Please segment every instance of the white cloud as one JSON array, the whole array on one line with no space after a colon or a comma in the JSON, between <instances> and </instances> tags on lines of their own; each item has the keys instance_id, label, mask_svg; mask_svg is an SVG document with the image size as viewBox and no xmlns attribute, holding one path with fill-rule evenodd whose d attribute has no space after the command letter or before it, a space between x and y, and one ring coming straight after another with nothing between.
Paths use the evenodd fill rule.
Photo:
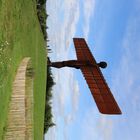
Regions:
<instances>
[{"instance_id":1,"label":"white cloud","mask_svg":"<svg viewBox=\"0 0 140 140\"><path fill-rule=\"evenodd\" d=\"M78 109L79 98L80 94L78 93L80 93L79 89L79 85L77 81L74 80L72 94L72 100L73 102L72 107L74 110L75 113Z\"/></svg>"},{"instance_id":2,"label":"white cloud","mask_svg":"<svg viewBox=\"0 0 140 140\"><path fill-rule=\"evenodd\" d=\"M113 121L108 117L110 116L100 115L96 115L99 114L97 110L96 111L94 107L89 108L91 109L87 109L87 111L83 118L82 122L81 139L82 140L88 139L101 140L112 140L113 123Z\"/></svg>"},{"instance_id":3,"label":"white cloud","mask_svg":"<svg viewBox=\"0 0 140 140\"><path fill-rule=\"evenodd\" d=\"M57 140L57 134L56 129L57 128L53 127L51 128L50 128L48 132L47 133L46 135L45 133L45 140Z\"/></svg>"},{"instance_id":4,"label":"white cloud","mask_svg":"<svg viewBox=\"0 0 140 140\"><path fill-rule=\"evenodd\" d=\"M140 69L139 64L140 66L140 40L139 42L140 29L139 25L140 23L140 19L137 17L131 17L129 21L126 29L126 33L123 40L122 49L122 57L118 59L120 59L120 64L118 64L118 69L117 69L115 74L112 75L116 75L116 78L112 81L114 81L114 88L116 92L118 91L117 87L121 87L120 93L117 93L125 100L122 102L126 103L130 101L124 99L129 98L126 96L132 96L132 92L134 93L133 96L134 96L138 93L134 91L136 91L140 88L138 82L140 78L139 73ZM133 100L133 98L129 99L132 100ZM120 94L123 93L122 95Z\"/></svg>"},{"instance_id":5,"label":"white cloud","mask_svg":"<svg viewBox=\"0 0 140 140\"><path fill-rule=\"evenodd\" d=\"M89 29L90 25L90 20L92 15L93 17L95 10L95 0L87 0L83 2L84 16L84 26L83 24L84 28L83 26L84 36L87 40L88 38L89 31L90 27Z\"/></svg>"},{"instance_id":6,"label":"white cloud","mask_svg":"<svg viewBox=\"0 0 140 140\"><path fill-rule=\"evenodd\" d=\"M60 70L57 71L60 71L58 78L57 76L58 82L54 89L53 94L53 105L54 119L57 126L57 127L53 128L56 129L51 132L53 133L48 133L51 135L54 133L57 133L57 138L52 136L53 138L57 140L61 131L61 135L62 139L66 140L67 134L68 134L67 129L70 124L74 121L76 112L78 110L79 94L79 90L77 81L76 81L72 71L68 69L64 69ZM61 125L63 126L60 126Z\"/></svg>"},{"instance_id":7,"label":"white cloud","mask_svg":"<svg viewBox=\"0 0 140 140\"><path fill-rule=\"evenodd\" d=\"M71 109L74 110L71 112L75 112L78 108L79 92L78 82L75 79L74 74L72 70L68 68L62 68L64 69L56 70L58 71L54 73L54 77L57 77L54 79L57 79L56 84L54 87L53 91L54 93L54 101L55 107L56 105L59 109L59 115L63 115L64 117L65 113L66 112L62 112L66 109L64 108L67 108L67 104L70 104L71 105Z\"/></svg>"},{"instance_id":8,"label":"white cloud","mask_svg":"<svg viewBox=\"0 0 140 140\"><path fill-rule=\"evenodd\" d=\"M50 9L50 14L52 10L53 17L50 16L49 23L49 25L51 29L49 33L50 41L50 45L52 45L52 48L54 52L53 58L52 59L62 60L68 59L70 51L66 49L71 44L68 42L72 42L72 37L74 36L76 29L76 25L78 21L79 17L79 1L71 0L67 1L67 0L64 1L53 1L52 3L50 2L48 9ZM59 101L56 101L60 108L59 107L61 114L64 109L66 103L69 98L70 94L70 88L74 88L69 86L69 81L75 82L74 77L71 79L70 75L73 75L73 71L67 69L63 69L61 70L54 71L54 76L57 83L57 84L54 89L54 93L56 89L57 93L58 92L56 96L58 97L57 100ZM61 17L59 16L62 16L62 20ZM52 8L49 7L52 6ZM75 99L74 102L76 102ZM56 11L53 10L55 9ZM64 15L64 20L63 18ZM61 15L60 14L61 11Z\"/></svg>"},{"instance_id":9,"label":"white cloud","mask_svg":"<svg viewBox=\"0 0 140 140\"><path fill-rule=\"evenodd\" d=\"M63 25L65 32L65 40L66 38L65 42L65 46L66 48L70 46L71 43L69 42L72 42L72 36L73 38L76 30L76 26L78 22L80 14L79 11L80 13L79 9L80 11L79 6L79 0L75 1L76 0L71 0L69 1L65 1L65 12L66 10L64 17L66 17L65 21L64 22L64 27ZM69 6L66 6L67 5Z\"/></svg>"},{"instance_id":10,"label":"white cloud","mask_svg":"<svg viewBox=\"0 0 140 140\"><path fill-rule=\"evenodd\" d=\"M69 52L67 49L69 48L70 44L71 41L72 43L72 36L73 38L76 30L76 26L79 19L80 14L79 13L79 0L75 1L76 0L72 0L68 1L66 0L62 2L58 1L53 1L53 3L50 2L50 5L48 7L49 12L53 14L53 16L51 15L48 21L48 25L50 29L48 31L50 41L51 40L49 44L52 46L53 50L53 54L55 54L55 56L53 55L54 58L53 59L61 60L64 59L68 59ZM56 10L54 13L54 9ZM52 8L49 7L51 6Z\"/></svg>"},{"instance_id":11,"label":"white cloud","mask_svg":"<svg viewBox=\"0 0 140 140\"><path fill-rule=\"evenodd\" d=\"M100 116L97 122L97 130L100 136L101 140L103 139L104 140L112 140L113 125L113 120L109 119L109 117L107 116ZM101 136L100 134L102 134Z\"/></svg>"},{"instance_id":12,"label":"white cloud","mask_svg":"<svg viewBox=\"0 0 140 140\"><path fill-rule=\"evenodd\" d=\"M139 119L140 113L140 98L139 94L140 90L140 73L139 75L140 69L140 21L140 17L137 13L136 15L138 9L136 9L136 14L134 10L134 12L128 21L128 23L126 28L126 32L122 42L122 46L121 50L122 52L122 56L123 57L119 58L120 62L117 69L116 70L113 74L114 79L113 80L112 88L122 110L123 116L118 119L119 124L115 123L117 124L114 123L114 125L118 125L118 127L121 127L121 130L124 130L123 136L121 131L117 130L116 131L118 138L127 139L139 139L139 135L140 136L138 131L135 131L135 129L140 130L140 124L138 121L134 121Z\"/></svg>"},{"instance_id":13,"label":"white cloud","mask_svg":"<svg viewBox=\"0 0 140 140\"><path fill-rule=\"evenodd\" d=\"M70 42L72 42L72 36L73 38L76 30L76 26L79 19L80 14L79 11L79 0L63 0L65 1L59 0L52 0L54 1L49 1L47 2L48 6L47 8L48 14L50 14L48 21L49 31L48 29L49 41L50 39L49 45L51 46L53 53L48 55L52 56L51 57L52 62L53 61L57 60L57 61L61 60L65 60L69 59L69 56L71 52L69 50ZM60 122L65 124L69 124L72 120L74 116L73 112L77 110L78 108L78 104L79 96L77 96L79 91L78 90L78 85L73 75L73 71L71 69L67 69L63 68L65 69L57 70L53 69L53 76L54 74L56 84L53 89L53 110L55 122L58 126L54 128L50 130L50 131L46 137L55 140L59 139L60 135L60 131L62 134L61 140L66 139L67 135L67 129L65 129L65 125L64 125L60 127ZM67 108L69 108L69 111L67 111Z\"/></svg>"}]
</instances>

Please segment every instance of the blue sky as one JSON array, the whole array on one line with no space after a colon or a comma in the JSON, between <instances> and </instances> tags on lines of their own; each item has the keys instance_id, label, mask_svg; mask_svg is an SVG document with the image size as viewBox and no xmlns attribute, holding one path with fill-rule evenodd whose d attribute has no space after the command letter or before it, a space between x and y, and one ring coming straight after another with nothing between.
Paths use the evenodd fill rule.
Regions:
<instances>
[{"instance_id":1,"label":"blue sky","mask_svg":"<svg viewBox=\"0 0 140 140\"><path fill-rule=\"evenodd\" d=\"M86 139L95 140L139 140L140 135L139 131L140 131L140 74L139 76L140 67L140 0L107 0L109 1L101 0L47 0L47 11L50 16L49 17L47 23L49 27L48 33L50 42L49 43L52 49L52 53L49 54L52 61L61 60L76 59L76 56L72 39L74 37L84 37L89 45L89 46L97 61L104 60L108 62L108 68L102 71L106 80L121 109L123 114L119 116L109 116L100 114L91 95L86 83L79 70L64 68L59 70L53 69L53 73L56 84L53 89L53 98L52 102L54 119L56 126L50 129L46 136L46 140L88 140Z\"/></svg>"}]
</instances>

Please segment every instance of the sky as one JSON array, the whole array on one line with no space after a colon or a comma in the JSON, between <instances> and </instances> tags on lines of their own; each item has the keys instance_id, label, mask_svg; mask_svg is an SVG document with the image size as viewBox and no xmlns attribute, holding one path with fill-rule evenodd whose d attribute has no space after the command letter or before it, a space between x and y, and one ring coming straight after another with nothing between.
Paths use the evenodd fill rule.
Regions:
<instances>
[{"instance_id":1,"label":"sky","mask_svg":"<svg viewBox=\"0 0 140 140\"><path fill-rule=\"evenodd\" d=\"M122 115L106 115L100 114L80 70L78 70L67 68L58 69L52 68L54 80L56 84L53 88L53 100L52 98L53 120L57 126L51 128L45 136L45 140L120 140L139 140L140 138L140 95L140 36L140 0L99 0L47 0L47 12L49 16L47 20L49 41L49 45L53 51L49 54L51 61L59 61L63 60L76 59L76 56L72 37L81 37L86 39L90 49L98 62L102 61L107 61L108 67L102 71L107 82L112 92L122 111Z\"/></svg>"}]
</instances>

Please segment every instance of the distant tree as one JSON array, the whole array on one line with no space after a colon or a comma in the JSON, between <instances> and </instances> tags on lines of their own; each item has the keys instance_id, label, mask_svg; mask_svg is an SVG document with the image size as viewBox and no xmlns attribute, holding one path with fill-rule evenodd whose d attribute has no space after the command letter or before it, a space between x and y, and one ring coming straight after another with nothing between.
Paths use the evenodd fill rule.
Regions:
<instances>
[{"instance_id":1,"label":"distant tree","mask_svg":"<svg viewBox=\"0 0 140 140\"><path fill-rule=\"evenodd\" d=\"M46 80L47 80L46 89L46 96L45 109L44 124L44 133L46 133L50 127L56 126L55 125L52 121L53 116L52 113L51 101L52 97L52 86L56 83L54 83L52 74L51 69L52 68L47 67L47 73L46 71L47 75ZM37 0L37 6L36 4L37 10L37 14L40 25L44 38L44 39L46 42L46 44L49 40L48 39L48 35L46 29L48 29L48 26L46 24L47 17L49 16L46 12L46 0ZM48 48L50 46L46 46L47 50L50 51L52 50Z\"/></svg>"}]
</instances>

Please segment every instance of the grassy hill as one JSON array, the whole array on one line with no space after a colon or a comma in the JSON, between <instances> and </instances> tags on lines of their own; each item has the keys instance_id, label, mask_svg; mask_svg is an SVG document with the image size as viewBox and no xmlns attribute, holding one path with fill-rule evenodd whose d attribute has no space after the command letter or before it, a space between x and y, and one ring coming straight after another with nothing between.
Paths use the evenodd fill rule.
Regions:
<instances>
[{"instance_id":1,"label":"grassy hill","mask_svg":"<svg viewBox=\"0 0 140 140\"><path fill-rule=\"evenodd\" d=\"M36 0L23 0L25 1L17 0L0 0L0 140L2 139L3 133L5 129L6 123L7 118L8 106L10 99L12 88L12 83L16 74L17 69L22 59L27 56L31 57L33 66L35 72L34 79L34 128L35 140L42 140L43 138L44 117L45 103L46 80L46 56L45 43L44 39L39 23L37 15L36 6Z\"/></svg>"}]
</instances>

